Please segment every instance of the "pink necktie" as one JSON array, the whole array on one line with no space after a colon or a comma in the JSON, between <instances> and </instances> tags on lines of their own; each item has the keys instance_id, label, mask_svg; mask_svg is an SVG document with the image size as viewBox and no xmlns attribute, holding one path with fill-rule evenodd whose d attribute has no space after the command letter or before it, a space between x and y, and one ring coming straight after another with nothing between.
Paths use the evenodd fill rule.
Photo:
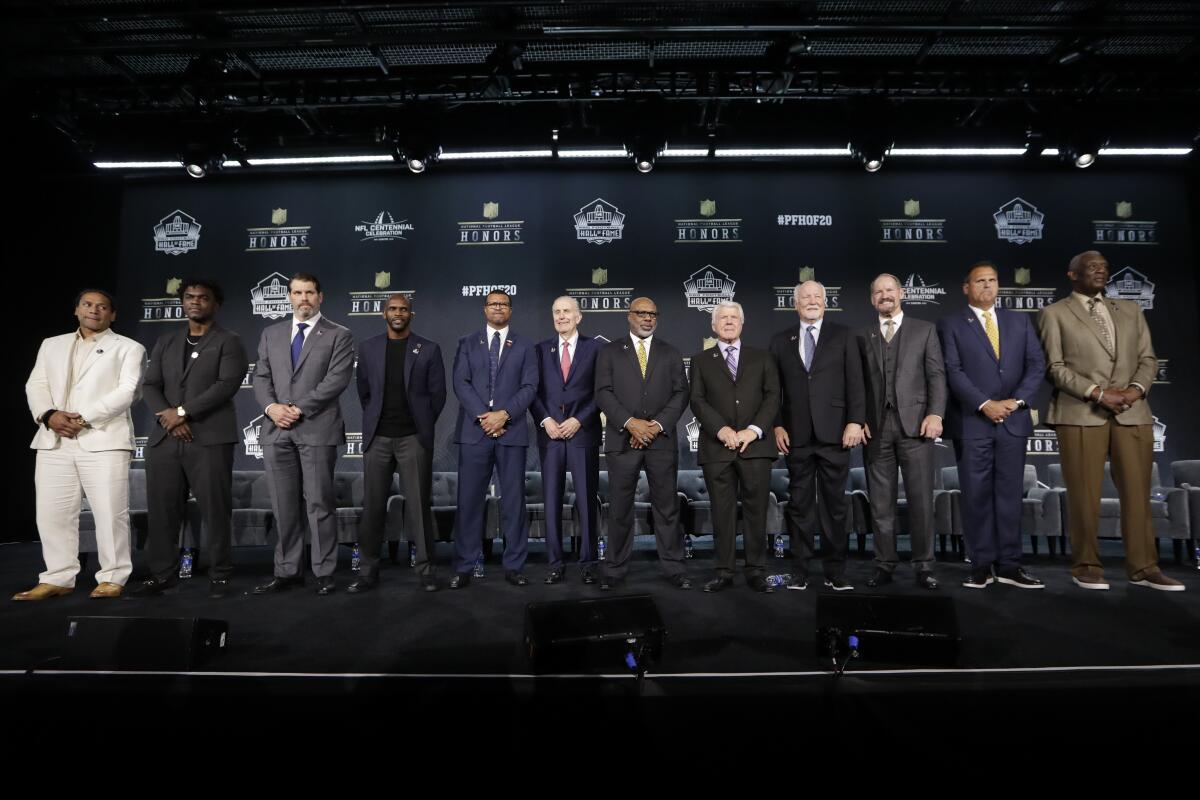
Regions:
<instances>
[{"instance_id":1,"label":"pink necktie","mask_svg":"<svg viewBox=\"0 0 1200 800\"><path fill-rule=\"evenodd\" d=\"M562 346L561 369L564 382L568 379L571 363L569 348L570 346L568 342L563 342Z\"/></svg>"}]
</instances>

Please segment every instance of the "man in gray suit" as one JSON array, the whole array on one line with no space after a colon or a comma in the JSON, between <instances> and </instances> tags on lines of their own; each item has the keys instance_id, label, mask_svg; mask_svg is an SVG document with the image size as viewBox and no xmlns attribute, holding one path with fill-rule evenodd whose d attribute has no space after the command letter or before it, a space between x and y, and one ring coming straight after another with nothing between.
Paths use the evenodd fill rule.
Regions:
<instances>
[{"instance_id":1,"label":"man in gray suit","mask_svg":"<svg viewBox=\"0 0 1200 800\"><path fill-rule=\"evenodd\" d=\"M857 339L864 370L867 399L866 460L870 505L875 525L874 538L877 569L866 585L874 588L891 582L898 559L894 542L897 501L897 466L902 471L907 503L913 562L918 586L930 590L938 588L933 573L933 492L934 440L940 436L947 399L944 364L934 324L905 316L901 308L904 292L897 277L882 273L871 284L871 302L878 314L877 322L858 332Z\"/></svg>"},{"instance_id":2,"label":"man in gray suit","mask_svg":"<svg viewBox=\"0 0 1200 800\"><path fill-rule=\"evenodd\" d=\"M300 509L304 501L312 537L312 567L317 579L317 594L326 595L334 591L333 573L336 565L337 533L335 511L334 470L338 448L345 443L345 428L338 400L352 377L354 356L353 337L348 329L321 316L323 297L318 277L301 271L289 281L289 298L294 310L293 318L267 327L260 338L253 382L255 396L265 413L260 438L278 531L273 580L254 589L255 594L274 593L304 584L301 561L305 537Z\"/></svg>"}]
</instances>

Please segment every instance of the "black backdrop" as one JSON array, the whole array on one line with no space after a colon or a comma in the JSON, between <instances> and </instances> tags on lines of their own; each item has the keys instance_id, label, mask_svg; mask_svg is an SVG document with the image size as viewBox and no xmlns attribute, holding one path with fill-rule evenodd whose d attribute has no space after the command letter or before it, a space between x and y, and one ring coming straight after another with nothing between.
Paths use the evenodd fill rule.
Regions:
<instances>
[{"instance_id":1,"label":"black backdrop","mask_svg":"<svg viewBox=\"0 0 1200 800\"><path fill-rule=\"evenodd\" d=\"M133 183L124 190L118 269L119 330L150 344L178 321L179 309L166 290L186 275L208 275L221 281L227 295L220 322L241 334L253 361L260 330L286 313L286 300L272 296L272 283L303 269L320 275L326 297L322 312L364 338L383 331L376 301L393 291L413 292L416 330L441 343L449 376L457 338L482 326L482 296L495 285L513 292L513 328L536 341L552 334L548 307L562 293L578 294L585 310L582 331L614 338L626 330L624 310L631 296L649 295L661 309L659 334L688 353L699 352L711 332L708 313L713 297L732 294L747 310L746 342L764 346L772 333L794 323L789 288L809 274L828 285L833 317L855 327L871 321L867 285L878 271L893 272L912 287L905 313L931 320L962 307L961 276L972 262L986 257L999 263L1005 304L1031 311L1068 291L1064 268L1073 253L1095 247L1108 255L1120 295L1144 301L1162 368L1152 395L1160 463L1197 454L1198 424L1187 408L1198 389L1196 285L1187 186L1184 175L1161 171L1061 172L993 169L857 172L755 167L719 173L704 168L661 168L649 176L609 170L513 170L271 177L226 175L206 183L180 178ZM253 452L257 408L248 384L238 398L239 422L246 427L237 467L262 467ZM360 411L352 385L341 400L351 440L338 469L357 469ZM436 469L454 469L453 423L457 407L452 395L437 430ZM1042 429L1029 446L1039 470L1057 459L1052 431ZM684 413L679 432L682 468L694 466ZM142 406L135 413L138 434L144 435L153 416Z\"/></svg>"}]
</instances>

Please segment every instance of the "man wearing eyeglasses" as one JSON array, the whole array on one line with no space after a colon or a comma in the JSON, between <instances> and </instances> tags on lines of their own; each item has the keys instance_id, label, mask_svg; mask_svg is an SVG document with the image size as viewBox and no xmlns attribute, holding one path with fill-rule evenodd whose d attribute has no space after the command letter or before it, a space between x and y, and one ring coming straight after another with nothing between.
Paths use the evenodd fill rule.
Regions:
<instances>
[{"instance_id":1,"label":"man wearing eyeglasses","mask_svg":"<svg viewBox=\"0 0 1200 800\"><path fill-rule=\"evenodd\" d=\"M676 425L689 399L689 387L679 350L655 336L659 314L653 300L642 296L631 303L628 319L630 334L603 347L596 361L596 399L606 418L605 449L610 485L611 520L608 551L599 588L608 591L624 583L632 550L633 504L641 469L646 471L652 505L653 523L661 568L670 583L680 589L691 589L684 562L685 550L678 517L677 481L678 455Z\"/></svg>"},{"instance_id":2,"label":"man wearing eyeglasses","mask_svg":"<svg viewBox=\"0 0 1200 800\"><path fill-rule=\"evenodd\" d=\"M460 404L454 440L459 445L458 497L454 560L455 574L449 583L451 590L468 587L475 563L481 557L486 513L486 488L494 470L499 474L502 534L505 544L503 560L506 582L518 587L529 584L523 570L526 558L528 528L524 494L524 475L528 440L527 411L536 394L538 382L536 353L532 342L511 331L509 324L512 311L511 296L499 290L488 293L484 306L486 328L460 338L453 366L453 387Z\"/></svg>"}]
</instances>

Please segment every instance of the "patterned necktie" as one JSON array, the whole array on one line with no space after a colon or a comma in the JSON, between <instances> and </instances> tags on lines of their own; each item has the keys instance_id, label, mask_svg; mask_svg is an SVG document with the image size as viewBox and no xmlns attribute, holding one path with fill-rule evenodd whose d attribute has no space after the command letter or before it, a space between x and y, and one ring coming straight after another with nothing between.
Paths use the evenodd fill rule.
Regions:
<instances>
[{"instance_id":1,"label":"patterned necktie","mask_svg":"<svg viewBox=\"0 0 1200 800\"><path fill-rule=\"evenodd\" d=\"M497 330L493 336L489 352L489 392L494 399L494 389L498 367L500 352L500 334Z\"/></svg>"},{"instance_id":2,"label":"patterned necktie","mask_svg":"<svg viewBox=\"0 0 1200 800\"><path fill-rule=\"evenodd\" d=\"M645 347L644 340L640 339L638 341L637 354L641 372L642 378L645 379L647 372L647 355Z\"/></svg>"},{"instance_id":3,"label":"patterned necktie","mask_svg":"<svg viewBox=\"0 0 1200 800\"><path fill-rule=\"evenodd\" d=\"M564 382L565 383L567 381L571 364L571 359L569 351L570 343L565 341L562 344L561 370Z\"/></svg>"},{"instance_id":4,"label":"patterned necktie","mask_svg":"<svg viewBox=\"0 0 1200 800\"><path fill-rule=\"evenodd\" d=\"M813 357L815 351L814 326L806 326L805 338L803 344L803 360L806 371L810 371Z\"/></svg>"},{"instance_id":5,"label":"patterned necktie","mask_svg":"<svg viewBox=\"0 0 1200 800\"><path fill-rule=\"evenodd\" d=\"M1089 313L1093 320L1100 330L1106 349L1111 353L1113 349L1113 344L1111 334L1107 322L1102 314L1097 309L1097 305L1101 302L1097 296L1088 301Z\"/></svg>"},{"instance_id":6,"label":"patterned necktie","mask_svg":"<svg viewBox=\"0 0 1200 800\"><path fill-rule=\"evenodd\" d=\"M297 332L291 343L291 361L293 370L296 368L301 354L304 342L304 330L308 327L308 323L297 323Z\"/></svg>"},{"instance_id":7,"label":"patterned necktie","mask_svg":"<svg viewBox=\"0 0 1200 800\"><path fill-rule=\"evenodd\" d=\"M894 320L888 318L885 322L886 330L884 334L886 341L890 343L894 335L895 330L894 327Z\"/></svg>"},{"instance_id":8,"label":"patterned necktie","mask_svg":"<svg viewBox=\"0 0 1200 800\"><path fill-rule=\"evenodd\" d=\"M726 364L732 379L736 380L737 376L737 363L734 356L737 348L733 346L729 346L726 351Z\"/></svg>"},{"instance_id":9,"label":"patterned necktie","mask_svg":"<svg viewBox=\"0 0 1200 800\"><path fill-rule=\"evenodd\" d=\"M983 311L985 333L991 345L997 360L1000 356L1000 342L995 321L990 310Z\"/></svg>"}]
</instances>

